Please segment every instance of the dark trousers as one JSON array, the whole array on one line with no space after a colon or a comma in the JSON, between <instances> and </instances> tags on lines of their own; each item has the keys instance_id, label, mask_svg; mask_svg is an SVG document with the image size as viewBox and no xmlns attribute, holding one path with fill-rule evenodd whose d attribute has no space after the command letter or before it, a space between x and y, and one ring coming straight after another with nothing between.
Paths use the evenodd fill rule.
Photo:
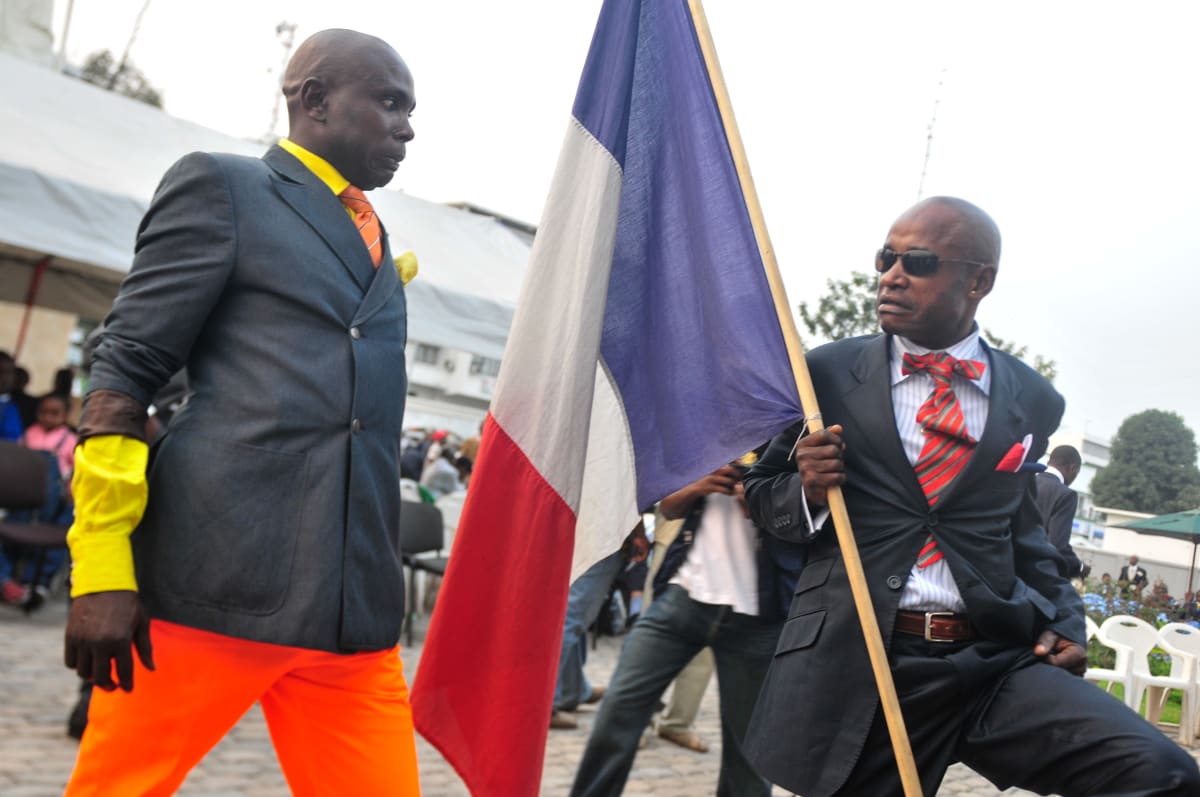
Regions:
<instances>
[{"instance_id":1,"label":"dark trousers","mask_svg":"<svg viewBox=\"0 0 1200 797\"><path fill-rule=\"evenodd\" d=\"M627 639L606 694L601 703L571 791L572 797L620 797L636 755L638 742L664 690L701 649L712 647L718 679L722 728L722 763L716 794L720 797L768 797L771 787L747 762L741 748L751 713L775 647L782 624L765 622L756 617L734 613L730 607L694 602L683 588L672 584L656 596Z\"/></svg>"},{"instance_id":2,"label":"dark trousers","mask_svg":"<svg viewBox=\"0 0 1200 797\"><path fill-rule=\"evenodd\" d=\"M1014 786L1044 794L1101 797L1195 797L1200 794L1200 772L1191 757L1140 716L1090 682L1036 659L1031 652L985 644L930 643L917 636L896 632L889 657L924 794L935 795L949 765L961 760L1002 789ZM858 763L837 795L903 795L883 714L879 708Z\"/></svg>"}]
</instances>

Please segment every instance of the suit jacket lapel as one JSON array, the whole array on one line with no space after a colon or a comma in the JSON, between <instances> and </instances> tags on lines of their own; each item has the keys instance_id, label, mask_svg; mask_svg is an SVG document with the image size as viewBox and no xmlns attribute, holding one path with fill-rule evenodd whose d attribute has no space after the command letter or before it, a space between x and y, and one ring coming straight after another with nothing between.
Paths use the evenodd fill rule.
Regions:
<instances>
[{"instance_id":1,"label":"suit jacket lapel","mask_svg":"<svg viewBox=\"0 0 1200 797\"><path fill-rule=\"evenodd\" d=\"M985 342L984 347L989 354L989 367L992 371L988 402L988 415L983 434L965 468L943 494L940 502L943 506L965 485L993 471L1000 460L1015 443L1020 443L1027 430L1025 426L1026 412L1020 401L1022 389L1014 371L1000 358L992 355Z\"/></svg>"},{"instance_id":2,"label":"suit jacket lapel","mask_svg":"<svg viewBox=\"0 0 1200 797\"><path fill-rule=\"evenodd\" d=\"M889 336L880 335L866 343L851 371L852 380L843 398L848 410L848 417L855 418L861 427L863 439L855 444L869 446L874 450L876 458L902 482L919 504L925 505L926 499L904 449L897 430L891 392L891 382L889 364Z\"/></svg>"},{"instance_id":3,"label":"suit jacket lapel","mask_svg":"<svg viewBox=\"0 0 1200 797\"><path fill-rule=\"evenodd\" d=\"M357 325L364 323L384 306L400 285L400 279L391 253L386 230L381 228L381 235L384 243L381 262L377 270L373 268L374 274L366 295L355 316L353 323Z\"/></svg>"},{"instance_id":4,"label":"suit jacket lapel","mask_svg":"<svg viewBox=\"0 0 1200 797\"><path fill-rule=\"evenodd\" d=\"M262 158L275 172L273 182L279 196L323 238L362 290L367 291L376 274L368 252L358 231L341 203L321 180L291 154L277 146L273 146Z\"/></svg>"}]
</instances>

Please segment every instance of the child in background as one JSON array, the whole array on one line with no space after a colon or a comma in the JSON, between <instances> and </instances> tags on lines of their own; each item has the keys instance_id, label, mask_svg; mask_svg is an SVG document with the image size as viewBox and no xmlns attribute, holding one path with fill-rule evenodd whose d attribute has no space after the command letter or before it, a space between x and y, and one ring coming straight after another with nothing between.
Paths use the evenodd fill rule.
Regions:
<instances>
[{"instance_id":1,"label":"child in background","mask_svg":"<svg viewBox=\"0 0 1200 797\"><path fill-rule=\"evenodd\" d=\"M37 513L35 520L60 525L69 525L73 514L69 492L69 486L74 463L74 451L77 440L75 432L66 424L67 404L63 396L51 394L39 400L36 422L26 430L19 442L28 449L49 453L52 457L55 465L48 476L58 484L48 486L49 505ZM8 546L0 552L0 599L9 604L22 604L28 597L28 588L13 578L13 563L18 552ZM42 577L48 577L61 566L65 556L65 550L48 552L43 567ZM26 581L35 581L31 566L26 572Z\"/></svg>"},{"instance_id":2,"label":"child in background","mask_svg":"<svg viewBox=\"0 0 1200 797\"><path fill-rule=\"evenodd\" d=\"M41 398L38 405L36 422L25 431L20 443L31 450L44 451L54 453L58 465L59 475L64 484L69 484L73 470L74 460L74 451L77 441L76 433L66 424L68 408L66 399L58 394L50 394Z\"/></svg>"}]
</instances>

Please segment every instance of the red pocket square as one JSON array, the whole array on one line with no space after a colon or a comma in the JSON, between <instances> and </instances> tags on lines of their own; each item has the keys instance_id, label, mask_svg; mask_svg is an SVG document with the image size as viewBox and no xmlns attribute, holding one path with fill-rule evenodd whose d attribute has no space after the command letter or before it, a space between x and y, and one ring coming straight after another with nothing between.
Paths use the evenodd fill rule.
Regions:
<instances>
[{"instance_id":1,"label":"red pocket square","mask_svg":"<svg viewBox=\"0 0 1200 797\"><path fill-rule=\"evenodd\" d=\"M999 462L995 470L999 472L1007 472L1014 473L1018 472L1026 457L1032 441L1028 435L1026 440L1015 444L1012 447Z\"/></svg>"}]
</instances>

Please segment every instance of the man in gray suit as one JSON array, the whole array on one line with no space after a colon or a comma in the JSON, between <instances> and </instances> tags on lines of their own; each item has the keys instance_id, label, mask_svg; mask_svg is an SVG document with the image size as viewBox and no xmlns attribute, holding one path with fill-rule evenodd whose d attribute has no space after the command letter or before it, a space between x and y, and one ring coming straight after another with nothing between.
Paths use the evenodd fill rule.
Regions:
<instances>
[{"instance_id":1,"label":"man in gray suit","mask_svg":"<svg viewBox=\"0 0 1200 797\"><path fill-rule=\"evenodd\" d=\"M262 703L288 783L295 794L416 794L418 790L410 708L396 645L403 615L402 575L397 553L400 431L405 397L406 300L382 229L363 193L389 183L413 136L414 80L401 58L381 39L350 31L329 29L299 46L282 82L291 122L289 136L259 159L204 153L188 154L166 173L139 230L134 264L117 298L94 356L75 485L80 517L69 536L75 564L65 662L98 687L68 794L168 793L256 700ZM180 367L187 367L192 395L158 442L146 471L145 408L153 395Z\"/></svg>"},{"instance_id":2,"label":"man in gray suit","mask_svg":"<svg viewBox=\"0 0 1200 797\"><path fill-rule=\"evenodd\" d=\"M1040 457L1063 412L1064 401L1045 380L1015 358L987 346L979 336L974 313L994 284L1000 252L1000 231L984 211L960 199L938 196L915 205L894 223L876 257L878 315L885 334L848 339L815 349L806 357L827 429L804 437L797 426L778 436L745 479L747 502L754 520L774 534L810 547L745 743L749 759L768 779L806 797L901 795L900 782L841 552L824 506L828 488L841 484L924 791L934 795L950 763L963 761L1003 788L1011 785L1060 795L1194 795L1200 793L1200 773L1189 756L1133 712L1080 677L1087 662L1082 606L1045 534L1035 504L1032 474L1021 466Z\"/></svg>"}]
</instances>

